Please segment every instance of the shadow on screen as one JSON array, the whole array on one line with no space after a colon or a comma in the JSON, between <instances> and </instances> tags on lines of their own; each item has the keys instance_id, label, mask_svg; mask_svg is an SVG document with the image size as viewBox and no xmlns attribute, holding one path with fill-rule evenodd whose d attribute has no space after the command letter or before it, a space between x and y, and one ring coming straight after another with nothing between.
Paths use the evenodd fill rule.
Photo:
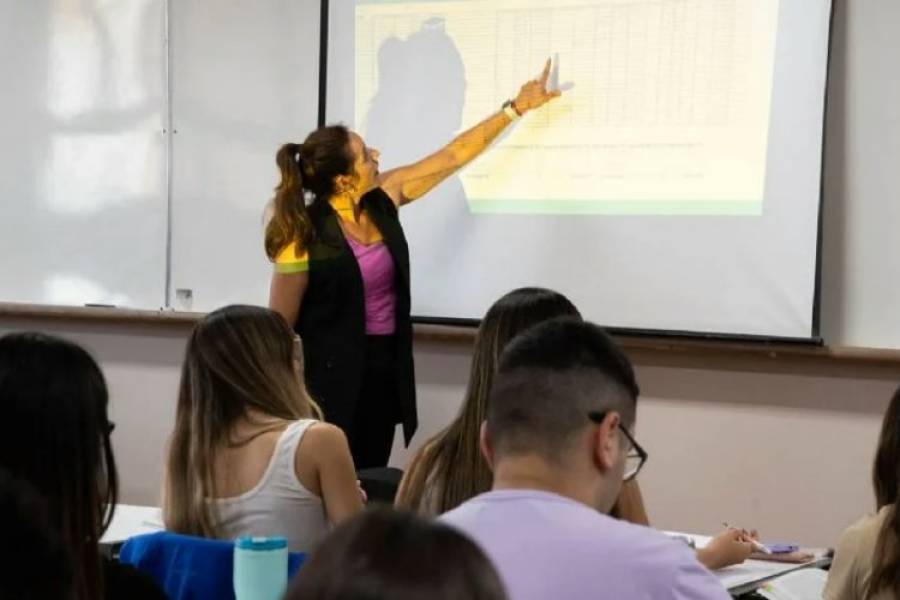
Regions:
<instances>
[{"instance_id":1,"label":"shadow on screen","mask_svg":"<svg viewBox=\"0 0 900 600\"><path fill-rule=\"evenodd\" d=\"M368 144L380 150L382 170L416 162L443 147L463 128L462 117L467 85L463 60L454 42L445 30L443 18L432 18L423 22L418 30L404 39L393 37L384 41L378 51L378 86L362 125L362 133ZM455 237L465 230L464 221L471 219L464 188L457 174L453 175L422 199L405 210L404 215L411 244L445 244L447 240L434 239L438 236ZM445 227L422 227L417 223L420 219L439 220Z\"/></svg>"}]
</instances>

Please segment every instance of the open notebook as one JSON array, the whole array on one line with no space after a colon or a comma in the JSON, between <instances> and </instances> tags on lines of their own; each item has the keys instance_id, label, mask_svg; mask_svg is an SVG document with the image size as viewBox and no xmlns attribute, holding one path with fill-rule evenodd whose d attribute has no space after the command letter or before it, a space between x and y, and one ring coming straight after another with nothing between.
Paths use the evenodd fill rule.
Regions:
<instances>
[{"instance_id":1,"label":"open notebook","mask_svg":"<svg viewBox=\"0 0 900 600\"><path fill-rule=\"evenodd\" d=\"M770 600L821 600L827 579L827 573L823 570L815 568L805 568L784 575L764 585L757 593Z\"/></svg>"}]
</instances>

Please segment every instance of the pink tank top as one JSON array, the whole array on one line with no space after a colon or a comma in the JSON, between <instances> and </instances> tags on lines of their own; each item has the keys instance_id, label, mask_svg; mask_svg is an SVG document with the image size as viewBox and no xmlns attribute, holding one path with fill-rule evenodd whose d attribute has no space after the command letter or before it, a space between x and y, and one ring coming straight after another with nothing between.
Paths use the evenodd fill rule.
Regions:
<instances>
[{"instance_id":1,"label":"pink tank top","mask_svg":"<svg viewBox=\"0 0 900 600\"><path fill-rule=\"evenodd\" d=\"M346 234L347 241L354 253L362 276L365 302L365 326L367 335L393 335L396 329L396 306L395 269L392 256L383 241L367 245Z\"/></svg>"}]
</instances>

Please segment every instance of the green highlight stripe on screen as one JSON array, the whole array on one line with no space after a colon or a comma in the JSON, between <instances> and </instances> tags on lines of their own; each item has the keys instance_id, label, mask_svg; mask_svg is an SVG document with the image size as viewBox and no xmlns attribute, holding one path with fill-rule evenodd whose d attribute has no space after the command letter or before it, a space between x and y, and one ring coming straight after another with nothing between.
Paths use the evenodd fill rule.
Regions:
<instances>
[{"instance_id":1,"label":"green highlight stripe on screen","mask_svg":"<svg viewBox=\"0 0 900 600\"><path fill-rule=\"evenodd\" d=\"M648 200L599 200L595 201L555 200L468 199L471 212L478 214L580 214L686 216L710 215L745 215L758 216L763 214L763 200L690 200L670 201Z\"/></svg>"}]
</instances>

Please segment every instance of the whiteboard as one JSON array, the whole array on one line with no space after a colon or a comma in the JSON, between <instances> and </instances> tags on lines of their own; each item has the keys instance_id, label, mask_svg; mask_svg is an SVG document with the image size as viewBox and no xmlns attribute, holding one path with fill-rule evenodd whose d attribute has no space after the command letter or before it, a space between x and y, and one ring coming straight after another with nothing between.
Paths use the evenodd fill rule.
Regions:
<instances>
[{"instance_id":1,"label":"whiteboard","mask_svg":"<svg viewBox=\"0 0 900 600\"><path fill-rule=\"evenodd\" d=\"M172 174L172 248L170 304L177 310L209 310L234 302L266 305L271 268L263 249L263 211L279 178L274 155L282 142L301 142L317 125L320 0L296 0L216 1L214 11L209 1L188 0L172 2L170 9L173 121ZM191 299L184 298L177 290L191 290Z\"/></svg>"},{"instance_id":2,"label":"whiteboard","mask_svg":"<svg viewBox=\"0 0 900 600\"><path fill-rule=\"evenodd\" d=\"M0 3L0 77L5 83L0 99L0 238L0 298L5 301L73 305L100 303L143 308L158 308L164 304L166 219L165 80L164 42L165 6L164 0L132 0L125 2L46 0L6 0Z\"/></svg>"},{"instance_id":3,"label":"whiteboard","mask_svg":"<svg viewBox=\"0 0 900 600\"><path fill-rule=\"evenodd\" d=\"M120 1L4 0L0 4L0 74L9 85L0 97L0 266L0 301L79 305L94 301L154 309L165 303L166 205L165 180L165 0ZM239 2L170 0L176 46L172 49L179 134L175 134L173 285L195 289L195 310L215 307L233 299L264 303L270 268L262 254L261 211L277 179L272 158L278 142L299 138L314 126L313 80L318 64L318 2L288 3L260 2L258 11L242 9ZM890 0L858 3L835 1L826 144L822 284L822 333L829 344L900 348L900 236L895 233L900 217L900 111L900 74L892 60L900 48L900 5ZM294 49L279 58L295 65L293 78L278 85L292 85L295 115L282 108L257 116L270 108L248 85L263 79L252 70L268 67L251 56L269 55L265 28L295 34ZM238 140L243 148L270 144L263 152L224 150L213 142ZM227 56L242 72L230 75L220 57ZM260 24L261 13L275 10L281 19ZM207 36L189 43L187 25ZM260 104L253 109L230 97L229 93ZM181 94L196 94L199 99L178 103ZM250 154L239 175L232 167ZM199 105L218 117L208 122ZM248 35L260 39L259 48L245 40ZM232 44L239 44L244 55L235 57ZM182 57L178 51L197 52L206 54ZM217 88L224 97L210 97Z\"/></svg>"}]
</instances>

